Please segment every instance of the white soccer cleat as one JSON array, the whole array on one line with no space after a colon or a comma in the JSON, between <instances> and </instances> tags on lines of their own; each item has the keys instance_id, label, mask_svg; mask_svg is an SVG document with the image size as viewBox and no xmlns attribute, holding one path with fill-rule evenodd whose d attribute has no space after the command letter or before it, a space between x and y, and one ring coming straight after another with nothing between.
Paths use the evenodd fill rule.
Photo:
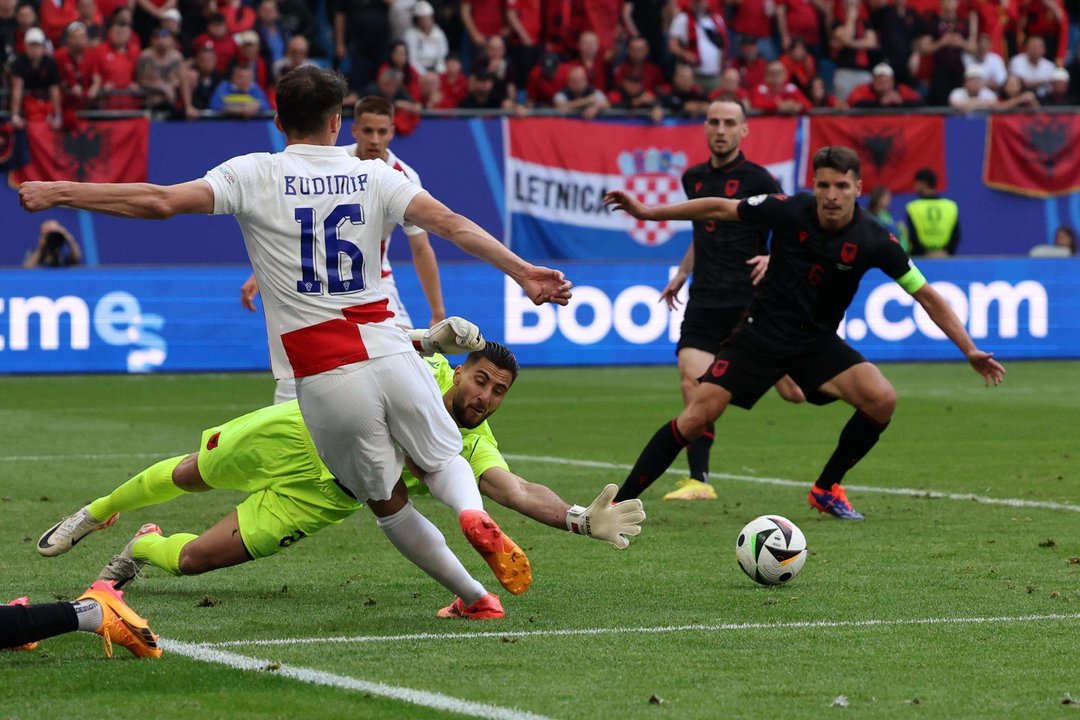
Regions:
<instances>
[{"instance_id":1,"label":"white soccer cleat","mask_svg":"<svg viewBox=\"0 0 1080 720\"><path fill-rule=\"evenodd\" d=\"M103 522L99 521L91 516L87 506L72 515L66 517L44 533L39 539L37 546L39 554L48 557L56 556L66 553L88 535L111 526L120 517L118 512Z\"/></svg>"},{"instance_id":2,"label":"white soccer cleat","mask_svg":"<svg viewBox=\"0 0 1080 720\"><path fill-rule=\"evenodd\" d=\"M146 565L147 561L133 558L133 546L136 541L148 534L162 534L161 528L153 523L145 523L127 544L120 554L115 555L99 574L98 579L113 581L114 588L119 589L135 578L140 576L141 569Z\"/></svg>"}]
</instances>

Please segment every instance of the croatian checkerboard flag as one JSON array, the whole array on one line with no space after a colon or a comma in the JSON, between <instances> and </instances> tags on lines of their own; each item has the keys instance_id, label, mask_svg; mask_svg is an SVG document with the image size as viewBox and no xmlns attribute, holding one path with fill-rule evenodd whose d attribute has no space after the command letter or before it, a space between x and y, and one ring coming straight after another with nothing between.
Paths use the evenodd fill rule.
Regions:
<instances>
[{"instance_id":1,"label":"croatian checkerboard flag","mask_svg":"<svg viewBox=\"0 0 1080 720\"><path fill-rule=\"evenodd\" d=\"M621 188L648 204L663 204L686 200L680 179L686 168L709 159L702 123L668 126L600 121L591 122L559 118L516 118L508 120L505 183L507 222L510 246L519 254L530 259L571 259L680 260L692 238L689 222L643 222L606 209L601 201L606 191ZM768 168L789 193L794 189L796 119L790 118L752 118L751 131L741 146L747 158Z\"/></svg>"}]
</instances>

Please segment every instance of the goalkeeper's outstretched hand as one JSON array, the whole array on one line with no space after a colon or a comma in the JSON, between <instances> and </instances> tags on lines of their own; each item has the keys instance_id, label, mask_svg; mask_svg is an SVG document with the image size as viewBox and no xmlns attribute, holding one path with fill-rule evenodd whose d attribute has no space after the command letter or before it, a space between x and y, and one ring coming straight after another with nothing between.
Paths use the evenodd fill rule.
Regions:
<instances>
[{"instance_id":1,"label":"goalkeeper's outstretched hand","mask_svg":"<svg viewBox=\"0 0 1080 720\"><path fill-rule=\"evenodd\" d=\"M626 549L630 543L630 537L639 535L641 531L640 523L647 517L640 499L633 499L611 504L618 490L616 485L608 484L587 508L575 504L567 513L567 528L571 531L611 543L618 549Z\"/></svg>"},{"instance_id":2,"label":"goalkeeper's outstretched hand","mask_svg":"<svg viewBox=\"0 0 1080 720\"><path fill-rule=\"evenodd\" d=\"M426 355L437 353L451 355L467 353L483 349L486 344L478 326L460 317L452 316L438 322L428 329L414 329L409 332L410 337L421 352Z\"/></svg>"}]
</instances>

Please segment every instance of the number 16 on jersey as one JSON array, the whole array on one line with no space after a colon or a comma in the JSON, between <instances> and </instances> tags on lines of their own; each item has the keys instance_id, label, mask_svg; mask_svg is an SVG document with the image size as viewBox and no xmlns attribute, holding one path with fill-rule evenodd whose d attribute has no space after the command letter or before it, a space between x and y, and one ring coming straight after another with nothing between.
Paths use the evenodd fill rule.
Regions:
<instances>
[{"instance_id":1,"label":"number 16 on jersey","mask_svg":"<svg viewBox=\"0 0 1080 720\"><path fill-rule=\"evenodd\" d=\"M325 271L326 291L331 295L361 292L364 288L364 278L363 274L364 258L361 248L350 240L340 237L339 230L343 224L364 225L363 210L359 204L344 204L336 207L322 223L325 248ZM297 291L303 294L323 294L323 284L316 271L316 213L314 208L296 208L294 214L295 220L300 226L300 254L302 277L297 283ZM343 255L349 258L351 265L351 273L343 279Z\"/></svg>"}]
</instances>

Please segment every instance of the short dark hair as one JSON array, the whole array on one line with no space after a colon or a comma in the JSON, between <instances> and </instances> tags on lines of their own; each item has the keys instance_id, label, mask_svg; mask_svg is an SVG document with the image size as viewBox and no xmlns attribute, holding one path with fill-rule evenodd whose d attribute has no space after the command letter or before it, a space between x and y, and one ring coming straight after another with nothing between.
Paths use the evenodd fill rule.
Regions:
<instances>
[{"instance_id":1,"label":"short dark hair","mask_svg":"<svg viewBox=\"0 0 1080 720\"><path fill-rule=\"evenodd\" d=\"M845 174L850 171L854 173L856 179L861 179L861 165L858 155L850 148L843 146L826 146L817 151L814 156L812 167L815 172L820 169L832 169Z\"/></svg>"},{"instance_id":2,"label":"short dark hair","mask_svg":"<svg viewBox=\"0 0 1080 720\"><path fill-rule=\"evenodd\" d=\"M513 380L516 380L520 370L520 366L513 352L506 346L500 343L492 341L487 341L484 349L472 352L466 358L464 366L469 366L482 359L486 359L499 368L511 373Z\"/></svg>"},{"instance_id":3,"label":"short dark hair","mask_svg":"<svg viewBox=\"0 0 1080 720\"><path fill-rule=\"evenodd\" d=\"M347 90L347 83L344 77L336 71L323 69L316 66L303 66L294 69L284 75L277 85L277 117L286 135L290 137L305 137L319 133L332 115L339 113Z\"/></svg>"},{"instance_id":4,"label":"short dark hair","mask_svg":"<svg viewBox=\"0 0 1080 720\"><path fill-rule=\"evenodd\" d=\"M354 107L353 117L358 118L365 113L388 116L387 117L394 119L395 109L393 103L384 97L378 96L366 96L357 101Z\"/></svg>"},{"instance_id":5,"label":"short dark hair","mask_svg":"<svg viewBox=\"0 0 1080 720\"><path fill-rule=\"evenodd\" d=\"M938 178L935 172L928 168L921 168L915 173L914 180L917 182L925 183L929 188L933 189L937 187Z\"/></svg>"}]
</instances>

